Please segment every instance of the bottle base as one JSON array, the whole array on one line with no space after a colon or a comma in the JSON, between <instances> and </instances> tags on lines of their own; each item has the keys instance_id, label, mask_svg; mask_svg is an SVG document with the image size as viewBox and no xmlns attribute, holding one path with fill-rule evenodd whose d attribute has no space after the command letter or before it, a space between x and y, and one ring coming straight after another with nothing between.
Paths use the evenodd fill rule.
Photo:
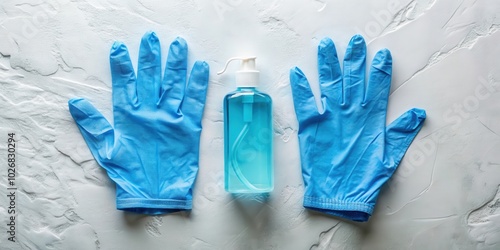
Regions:
<instances>
[{"instance_id":1,"label":"bottle base","mask_svg":"<svg viewBox=\"0 0 500 250\"><path fill-rule=\"evenodd\" d=\"M273 188L264 188L257 190L259 191L254 190L242 189L230 189L226 188L225 190L230 193L233 194L264 194L272 192L275 189Z\"/></svg>"}]
</instances>

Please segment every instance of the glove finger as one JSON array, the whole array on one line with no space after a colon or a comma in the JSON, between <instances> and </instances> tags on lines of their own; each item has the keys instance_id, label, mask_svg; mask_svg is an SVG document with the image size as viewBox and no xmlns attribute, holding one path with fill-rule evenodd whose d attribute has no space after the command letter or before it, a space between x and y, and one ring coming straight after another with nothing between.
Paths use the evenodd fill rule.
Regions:
<instances>
[{"instance_id":1,"label":"glove finger","mask_svg":"<svg viewBox=\"0 0 500 250\"><path fill-rule=\"evenodd\" d=\"M147 32L142 38L139 53L139 57L137 79L137 93L139 102L148 105L156 104L159 99L159 94L161 71L161 52L159 39L154 32Z\"/></svg>"},{"instance_id":2,"label":"glove finger","mask_svg":"<svg viewBox=\"0 0 500 250\"><path fill-rule=\"evenodd\" d=\"M202 61L197 61L192 68L184 99L182 103L181 109L184 115L193 119L196 123L200 123L203 113L205 103L209 77L209 66L206 62Z\"/></svg>"},{"instance_id":3,"label":"glove finger","mask_svg":"<svg viewBox=\"0 0 500 250\"><path fill-rule=\"evenodd\" d=\"M305 123L318 115L319 115L314 96L310 88L309 82L306 77L303 73L299 68L296 67L290 70L290 80L292 91L293 98L294 102L295 112L300 125Z\"/></svg>"},{"instance_id":4,"label":"glove finger","mask_svg":"<svg viewBox=\"0 0 500 250\"><path fill-rule=\"evenodd\" d=\"M110 63L112 78L112 83L113 105L116 106L134 105L137 103L136 88L135 83L136 79L135 74L127 47L123 43L119 42L115 42L111 48L110 57Z\"/></svg>"},{"instance_id":5,"label":"glove finger","mask_svg":"<svg viewBox=\"0 0 500 250\"><path fill-rule=\"evenodd\" d=\"M421 129L426 118L426 112L422 109L413 108L407 111L386 127L385 152L385 161L392 174L397 167L413 140Z\"/></svg>"},{"instance_id":6,"label":"glove finger","mask_svg":"<svg viewBox=\"0 0 500 250\"><path fill-rule=\"evenodd\" d=\"M319 79L322 96L327 98L327 103L332 105L341 103L340 99L342 91L342 75L338 58L335 46L333 42L330 38L323 38L318 47L318 59ZM323 108L328 109L328 106Z\"/></svg>"},{"instance_id":7,"label":"glove finger","mask_svg":"<svg viewBox=\"0 0 500 250\"><path fill-rule=\"evenodd\" d=\"M106 159L109 151L110 153L114 143L114 130L107 120L91 103L84 99L80 98L73 98L68 101L69 110L73 118L77 124L91 152L98 162L102 162L102 159Z\"/></svg>"},{"instance_id":8,"label":"glove finger","mask_svg":"<svg viewBox=\"0 0 500 250\"><path fill-rule=\"evenodd\" d=\"M162 93L161 102L168 102L168 107L173 109L178 110L184 96L185 87L186 83L187 63L188 46L185 40L179 37L177 37L171 44L169 50L168 56L166 64L164 76L162 84Z\"/></svg>"},{"instance_id":9,"label":"glove finger","mask_svg":"<svg viewBox=\"0 0 500 250\"><path fill-rule=\"evenodd\" d=\"M347 48L346 53L344 58L344 62L343 93L343 104L347 105L356 104L361 104L363 100L364 96L365 69L366 49L366 45L363 37L359 35L355 35L351 40Z\"/></svg>"},{"instance_id":10,"label":"glove finger","mask_svg":"<svg viewBox=\"0 0 500 250\"><path fill-rule=\"evenodd\" d=\"M379 117L384 117L383 123L385 120L385 114L386 112L390 89L392 72L392 59L390 51L386 49L378 51L373 60L370 72L369 81L368 80L367 91L363 103L371 106L372 113L380 114Z\"/></svg>"}]
</instances>

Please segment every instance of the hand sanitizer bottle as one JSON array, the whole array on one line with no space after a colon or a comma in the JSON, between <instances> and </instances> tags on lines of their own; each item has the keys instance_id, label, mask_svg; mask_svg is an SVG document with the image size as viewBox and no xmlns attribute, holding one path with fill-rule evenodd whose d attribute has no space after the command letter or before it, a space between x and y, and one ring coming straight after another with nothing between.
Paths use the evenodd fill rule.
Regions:
<instances>
[{"instance_id":1,"label":"hand sanitizer bottle","mask_svg":"<svg viewBox=\"0 0 500 250\"><path fill-rule=\"evenodd\" d=\"M225 166L224 170L225 186L225 190L231 193L268 193L272 191L274 186L273 152L272 101L270 96L257 90L259 79L259 71L257 71L255 63L256 57L248 57L244 58L232 58L228 60L223 70L217 74L222 74L226 70L228 65L231 61L238 60L242 61L240 70L236 72L236 81L237 89L224 97L224 152Z\"/></svg>"}]
</instances>

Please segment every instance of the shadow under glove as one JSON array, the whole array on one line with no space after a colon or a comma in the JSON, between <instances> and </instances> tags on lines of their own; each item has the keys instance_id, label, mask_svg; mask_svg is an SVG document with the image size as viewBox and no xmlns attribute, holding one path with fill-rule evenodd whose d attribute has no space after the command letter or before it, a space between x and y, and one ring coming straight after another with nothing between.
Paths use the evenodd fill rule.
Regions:
<instances>
[{"instance_id":1,"label":"shadow under glove","mask_svg":"<svg viewBox=\"0 0 500 250\"><path fill-rule=\"evenodd\" d=\"M386 127L386 114L392 74L392 59L389 50L385 49L378 52L373 59L368 82L365 87L365 70L366 48L364 39L357 34L351 40L346 51L342 73L333 41L328 38L323 39L318 46L318 64L322 106L319 110L307 79L299 68L293 68L290 73L290 78L295 109L299 124L299 140L303 178L305 186L304 207L356 221L367 221L372 213L381 187L393 174L412 141L421 128L426 116L425 110L412 108Z\"/></svg>"},{"instance_id":2,"label":"shadow under glove","mask_svg":"<svg viewBox=\"0 0 500 250\"><path fill-rule=\"evenodd\" d=\"M209 67L207 63L197 61L193 66L188 84L186 86L187 56L188 50L186 42L181 38L176 38L170 46L163 79L161 72L161 53L159 40L154 32L148 32L143 37L140 45L137 78L134 71L127 48L123 43L114 42L110 54L110 62L112 78L112 94L114 126L87 100L79 98L69 100L69 109L96 161L106 170L108 175L116 184L116 201L117 209L144 214L163 214L192 208L192 189L198 172L199 146L202 116L204 108L209 75Z\"/></svg>"}]
</instances>

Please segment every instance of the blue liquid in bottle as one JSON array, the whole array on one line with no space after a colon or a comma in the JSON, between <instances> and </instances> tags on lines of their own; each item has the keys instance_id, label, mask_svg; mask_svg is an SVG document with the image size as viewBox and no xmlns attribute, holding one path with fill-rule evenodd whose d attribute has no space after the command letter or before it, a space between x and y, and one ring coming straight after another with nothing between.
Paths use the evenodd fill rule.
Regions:
<instances>
[{"instance_id":1,"label":"blue liquid in bottle","mask_svg":"<svg viewBox=\"0 0 500 250\"><path fill-rule=\"evenodd\" d=\"M231 193L267 193L272 191L274 187L273 148L272 109L272 101L270 96L257 90L255 87L240 87L235 91L228 94L224 99L224 134L225 168L225 190Z\"/></svg>"}]
</instances>

